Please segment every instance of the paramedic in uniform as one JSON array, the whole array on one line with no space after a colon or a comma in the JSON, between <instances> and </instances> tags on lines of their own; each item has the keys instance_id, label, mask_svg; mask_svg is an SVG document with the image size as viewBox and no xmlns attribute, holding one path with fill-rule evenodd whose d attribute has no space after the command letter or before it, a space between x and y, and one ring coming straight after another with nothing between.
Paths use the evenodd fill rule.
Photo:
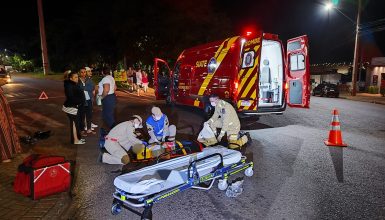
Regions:
<instances>
[{"instance_id":1,"label":"paramedic in uniform","mask_svg":"<svg viewBox=\"0 0 385 220\"><path fill-rule=\"evenodd\" d=\"M212 117L205 123L211 128L217 138L209 140L203 144L210 145L215 144L221 141L226 134L229 144L229 148L235 149L242 146L247 143L248 139L247 135L240 136L240 129L241 125L237 114L233 106L229 103L219 98L218 95L212 94L209 99L211 105L215 107L215 111ZM220 132L217 136L217 128L221 128Z\"/></svg>"},{"instance_id":2,"label":"paramedic in uniform","mask_svg":"<svg viewBox=\"0 0 385 220\"><path fill-rule=\"evenodd\" d=\"M149 143L156 143L167 141L175 141L176 130L176 126L174 125L170 125L169 122L168 117L164 114L162 112L160 108L155 106L151 109L152 116L148 117L147 121L146 119L146 124L148 132L150 136L150 137Z\"/></svg>"},{"instance_id":3,"label":"paramedic in uniform","mask_svg":"<svg viewBox=\"0 0 385 220\"><path fill-rule=\"evenodd\" d=\"M144 148L142 141L138 139L135 133L135 129L142 128L142 118L137 115L132 115L131 120L123 122L117 125L113 128L111 130L105 138L105 144L104 146L108 153L103 153L101 158L103 163L112 164L128 164L130 161L127 151L129 151L132 146L133 153L137 153Z\"/></svg>"}]
</instances>

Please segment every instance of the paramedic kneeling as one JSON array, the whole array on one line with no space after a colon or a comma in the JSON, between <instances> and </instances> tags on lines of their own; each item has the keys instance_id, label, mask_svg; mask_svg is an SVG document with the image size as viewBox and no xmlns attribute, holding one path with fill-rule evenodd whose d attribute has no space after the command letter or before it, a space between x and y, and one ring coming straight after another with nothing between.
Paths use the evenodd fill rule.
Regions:
<instances>
[{"instance_id":1,"label":"paramedic kneeling","mask_svg":"<svg viewBox=\"0 0 385 220\"><path fill-rule=\"evenodd\" d=\"M219 98L218 95L212 94L209 99L211 105L215 107L215 111L212 117L206 122L212 130L216 136L217 134L217 128L221 128L221 130L217 137L213 142L220 142L226 133L229 144L229 148L235 149L241 147L247 143L248 139L247 135L240 136L240 121L236 112L233 106L229 103ZM216 144L214 143L210 143L209 145Z\"/></svg>"},{"instance_id":2,"label":"paramedic kneeling","mask_svg":"<svg viewBox=\"0 0 385 220\"><path fill-rule=\"evenodd\" d=\"M135 129L142 128L142 118L137 115L132 115L131 120L123 122L117 125L113 128L111 130L105 138L105 144L104 146L108 153L103 153L102 158L102 163L113 164L127 164L131 161L127 153L130 149L132 147L135 154L145 147L144 146L141 140L138 139L135 133Z\"/></svg>"},{"instance_id":3,"label":"paramedic kneeling","mask_svg":"<svg viewBox=\"0 0 385 220\"><path fill-rule=\"evenodd\" d=\"M151 110L152 116L148 117L146 121L146 124L148 132L150 136L149 144L150 143L157 143L167 141L175 141L176 130L176 126L174 125L169 125L169 121L167 116L160 111L162 110L158 107L154 106Z\"/></svg>"}]
</instances>

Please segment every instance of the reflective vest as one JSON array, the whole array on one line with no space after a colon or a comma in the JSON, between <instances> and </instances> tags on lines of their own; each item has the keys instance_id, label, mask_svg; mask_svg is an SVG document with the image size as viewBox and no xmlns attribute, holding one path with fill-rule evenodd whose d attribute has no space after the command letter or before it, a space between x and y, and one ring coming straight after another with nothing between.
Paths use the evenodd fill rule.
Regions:
<instances>
[{"instance_id":1,"label":"reflective vest","mask_svg":"<svg viewBox=\"0 0 385 220\"><path fill-rule=\"evenodd\" d=\"M165 124L166 115L164 113L160 119L161 120L155 121L153 117L150 116L147 120L146 123L150 125L152 128L155 135L156 136L163 136L163 132Z\"/></svg>"}]
</instances>

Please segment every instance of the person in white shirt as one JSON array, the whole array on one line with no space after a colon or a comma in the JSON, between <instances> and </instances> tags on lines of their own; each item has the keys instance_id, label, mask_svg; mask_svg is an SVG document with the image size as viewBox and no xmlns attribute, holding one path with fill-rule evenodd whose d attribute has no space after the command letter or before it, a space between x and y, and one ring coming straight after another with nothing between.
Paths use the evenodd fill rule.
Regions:
<instances>
[{"instance_id":1,"label":"person in white shirt","mask_svg":"<svg viewBox=\"0 0 385 220\"><path fill-rule=\"evenodd\" d=\"M137 95L140 96L140 90L142 86L142 72L140 68L138 68L138 69L135 73L136 77L137 91Z\"/></svg>"},{"instance_id":2,"label":"person in white shirt","mask_svg":"<svg viewBox=\"0 0 385 220\"><path fill-rule=\"evenodd\" d=\"M98 95L101 96L102 100L102 118L109 128L113 128L115 124L115 114L116 98L115 94L116 88L116 86L114 78L110 75L110 71L109 68L105 67L104 69L103 67L103 72L104 78L99 82L98 87Z\"/></svg>"}]
</instances>

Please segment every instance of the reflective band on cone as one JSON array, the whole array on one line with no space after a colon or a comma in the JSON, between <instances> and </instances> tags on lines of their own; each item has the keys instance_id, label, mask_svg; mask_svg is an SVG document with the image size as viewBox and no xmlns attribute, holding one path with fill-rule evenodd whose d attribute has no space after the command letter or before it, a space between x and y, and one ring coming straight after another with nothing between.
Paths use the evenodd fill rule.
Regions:
<instances>
[{"instance_id":1,"label":"reflective band on cone","mask_svg":"<svg viewBox=\"0 0 385 220\"><path fill-rule=\"evenodd\" d=\"M339 120L338 111L339 110L335 109L333 111L333 115L331 125L331 129L329 132L329 139L324 141L325 145L330 146L335 146L346 147L347 145L342 140L342 134Z\"/></svg>"}]
</instances>

